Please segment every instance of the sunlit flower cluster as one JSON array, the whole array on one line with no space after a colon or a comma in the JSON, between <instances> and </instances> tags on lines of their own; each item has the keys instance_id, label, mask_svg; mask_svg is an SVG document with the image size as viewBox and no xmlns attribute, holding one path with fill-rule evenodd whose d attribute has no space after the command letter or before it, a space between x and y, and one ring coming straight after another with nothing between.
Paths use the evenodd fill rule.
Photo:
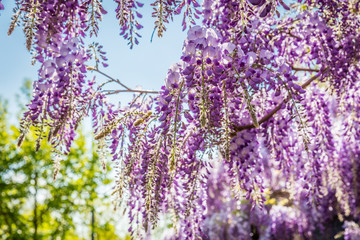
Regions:
<instances>
[{"instance_id":1,"label":"sunlit flower cluster","mask_svg":"<svg viewBox=\"0 0 360 240\"><path fill-rule=\"evenodd\" d=\"M360 80L360 25L358 1L312 0L285 1L279 0L204 0L201 13L198 1L155 1L150 4L154 7L155 29L160 37L174 14L184 13L183 29L192 24L185 39L181 59L170 67L163 86L156 97L145 96L146 91L142 91L124 108L117 108L108 102L104 90L93 80L86 80L88 70L98 70L99 59L106 60L102 47L93 44L90 51L84 45L85 34L96 35L102 14L106 13L99 1L19 1L9 31L9 35L20 20L23 24L28 48L40 64L39 78L34 84L33 97L23 118L20 144L31 125L35 126L38 135L37 149L47 134L57 153L68 153L78 125L85 116L92 115L96 140L106 156L107 146L118 174L114 193L127 209L131 225L129 230L136 239L149 235L157 225L160 213L171 215L176 239L250 239L256 236L262 239L309 238L327 230L326 226L334 221L344 222L345 239L356 239L359 233L360 177ZM132 46L138 44L142 3L135 1L114 1L118 4L115 10L121 29L120 33ZM202 25L196 25L195 19L201 17ZM88 67L94 59L97 67ZM124 87L120 81L110 79ZM126 91L134 91L126 86Z\"/></svg>"}]
</instances>

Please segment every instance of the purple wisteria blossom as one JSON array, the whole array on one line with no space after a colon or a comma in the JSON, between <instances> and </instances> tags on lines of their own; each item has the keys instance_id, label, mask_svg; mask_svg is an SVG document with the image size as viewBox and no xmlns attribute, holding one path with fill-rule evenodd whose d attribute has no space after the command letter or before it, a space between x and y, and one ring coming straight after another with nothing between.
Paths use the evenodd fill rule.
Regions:
<instances>
[{"instance_id":1,"label":"purple wisteria blossom","mask_svg":"<svg viewBox=\"0 0 360 240\"><path fill-rule=\"evenodd\" d=\"M95 43L87 47L84 43L88 36L97 36L99 22L106 11L99 0L42 1L18 1L8 34L21 22L26 38L26 46L40 65L38 78L34 83L33 97L21 122L20 146L27 132L34 126L37 135L36 148L40 148L42 140L47 136L58 156L69 152L77 127L85 116L92 116L95 138L104 157L110 153L117 177L113 194L127 211L130 222L129 232L136 239L148 237L156 227L161 213L171 217L175 239L314 239L322 235L330 238L343 235L347 239L356 239L358 234L360 195L360 81L360 36L359 1L311 0L286 1L278 0L204 0L201 7L197 0L177 1L152 1L155 30L160 38L165 31L166 26L175 15L183 14L182 28L188 30L179 61L170 67L160 92L133 89L101 72L99 62L108 60L101 46ZM128 42L131 48L139 43L143 2L132 1L116 1L116 16L120 25L120 33ZM117 92L135 92L133 100L125 107L116 107L110 103L103 88L106 83L98 85L94 79L88 80L89 70L102 74L125 89Z\"/></svg>"}]
</instances>

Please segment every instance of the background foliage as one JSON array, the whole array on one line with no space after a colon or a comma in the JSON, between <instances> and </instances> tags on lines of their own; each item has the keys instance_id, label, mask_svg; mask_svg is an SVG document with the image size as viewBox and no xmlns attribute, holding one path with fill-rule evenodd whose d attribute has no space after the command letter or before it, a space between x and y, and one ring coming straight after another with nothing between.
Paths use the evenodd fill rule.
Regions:
<instances>
[{"instance_id":1,"label":"background foliage","mask_svg":"<svg viewBox=\"0 0 360 240\"><path fill-rule=\"evenodd\" d=\"M112 206L109 196L109 191L111 189L109 175L105 172L111 169L107 166L102 166L94 145L86 146L86 136L81 129L68 158L61 162L61 166L54 165L51 156L51 147L45 141L36 153L32 142L35 138L34 133L28 135L20 149L16 145L16 140L19 135L19 129L7 121L9 115L6 101L0 100L0 107L0 239L91 239L91 235L96 239L122 239L115 234L114 220L111 216ZM31 81L27 81L23 90L23 96L28 95ZM56 180L53 179L55 171L59 172ZM91 222L94 215L94 223ZM108 191L100 190L100 188Z\"/></svg>"}]
</instances>

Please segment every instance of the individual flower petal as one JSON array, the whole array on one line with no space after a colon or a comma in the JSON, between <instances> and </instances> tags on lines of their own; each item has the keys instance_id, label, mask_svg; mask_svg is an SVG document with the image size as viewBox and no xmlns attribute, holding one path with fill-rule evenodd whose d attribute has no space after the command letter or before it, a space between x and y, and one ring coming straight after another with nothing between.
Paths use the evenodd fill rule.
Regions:
<instances>
[{"instance_id":1,"label":"individual flower petal","mask_svg":"<svg viewBox=\"0 0 360 240\"><path fill-rule=\"evenodd\" d=\"M194 40L205 37L205 32L204 28L201 27L197 25L189 29L187 37L190 40Z\"/></svg>"},{"instance_id":2,"label":"individual flower petal","mask_svg":"<svg viewBox=\"0 0 360 240\"><path fill-rule=\"evenodd\" d=\"M250 53L247 53L247 65L250 66L256 61L257 57L256 53L252 52L248 52Z\"/></svg>"}]
</instances>

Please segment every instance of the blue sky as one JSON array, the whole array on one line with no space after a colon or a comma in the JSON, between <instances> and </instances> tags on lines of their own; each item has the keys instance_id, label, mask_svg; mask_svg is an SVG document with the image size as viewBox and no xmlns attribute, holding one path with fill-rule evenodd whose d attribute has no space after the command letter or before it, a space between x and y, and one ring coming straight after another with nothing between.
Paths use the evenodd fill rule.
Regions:
<instances>
[{"instance_id":1,"label":"blue sky","mask_svg":"<svg viewBox=\"0 0 360 240\"><path fill-rule=\"evenodd\" d=\"M130 50L125 40L119 34L120 30L115 15L114 10L116 7L114 1L104 1L103 7L109 12L104 17L100 25L100 30L98 38L93 37L90 41L98 42L104 46L104 49L107 53L109 67L101 69L106 73L112 77L117 78L130 87L142 86L145 89L151 89L158 90L162 85L168 69L172 63L176 62L180 59L183 42L187 34L181 31L181 24L182 16L176 16L175 21L169 24L167 31L162 38L154 37L152 42L150 42L154 24L154 19L151 18L151 8L148 2L140 11L144 18L140 20L144 27L141 31L142 37L139 45ZM21 27L17 27L11 36L7 36L7 31L11 20L12 10L14 6L14 1L3 1L5 6L5 10L1 12L0 21L0 96L9 100L10 104L10 111L16 112L15 94L20 92L20 88L25 78L36 80L38 66L31 66L31 54L26 50L24 34ZM131 94L120 94L110 99L114 102L121 101L122 105L131 98ZM98 74L96 78L100 81L106 79Z\"/></svg>"}]
</instances>

